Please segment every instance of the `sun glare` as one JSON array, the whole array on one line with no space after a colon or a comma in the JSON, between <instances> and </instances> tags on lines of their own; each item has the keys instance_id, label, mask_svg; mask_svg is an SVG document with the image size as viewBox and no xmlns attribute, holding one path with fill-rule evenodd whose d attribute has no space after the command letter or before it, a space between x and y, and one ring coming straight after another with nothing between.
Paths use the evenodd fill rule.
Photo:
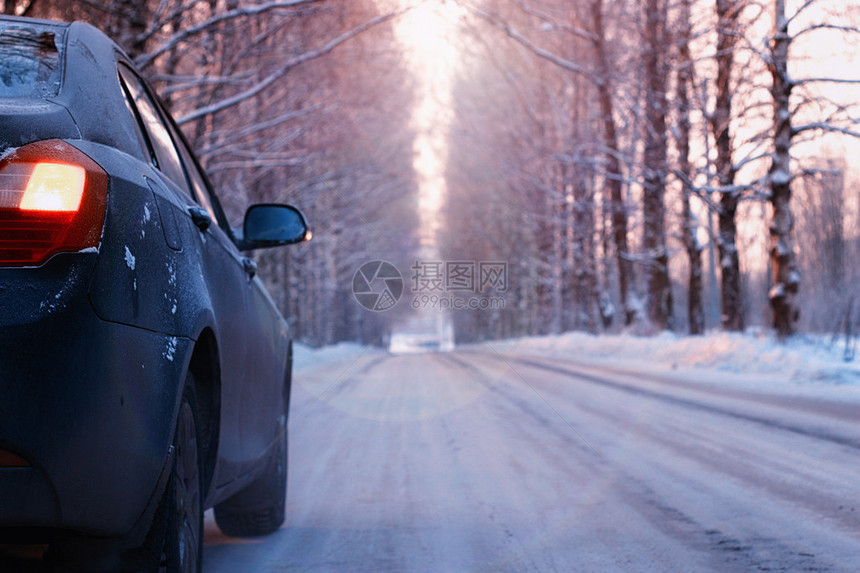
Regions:
<instances>
[{"instance_id":1,"label":"sun glare","mask_svg":"<svg viewBox=\"0 0 860 573\"><path fill-rule=\"evenodd\" d=\"M416 133L413 165L418 181L418 201L422 246L433 248L440 228L440 212L447 192L445 174L448 152L447 139L452 117L453 84L460 54L456 38L460 8L454 3L437 0L421 2L402 16L395 25L396 35L402 46L408 67L416 82L416 101L412 116L412 123Z\"/></svg>"}]
</instances>

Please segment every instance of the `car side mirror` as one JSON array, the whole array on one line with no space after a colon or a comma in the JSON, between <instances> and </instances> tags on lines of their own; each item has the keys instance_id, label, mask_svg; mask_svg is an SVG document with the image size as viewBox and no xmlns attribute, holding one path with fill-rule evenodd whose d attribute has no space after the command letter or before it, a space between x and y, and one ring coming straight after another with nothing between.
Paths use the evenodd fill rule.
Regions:
<instances>
[{"instance_id":1,"label":"car side mirror","mask_svg":"<svg viewBox=\"0 0 860 573\"><path fill-rule=\"evenodd\" d=\"M238 242L240 250L247 250L292 244L310 240L312 234L302 213L296 208L288 205L276 204L256 204L249 207L245 214L242 235Z\"/></svg>"}]
</instances>

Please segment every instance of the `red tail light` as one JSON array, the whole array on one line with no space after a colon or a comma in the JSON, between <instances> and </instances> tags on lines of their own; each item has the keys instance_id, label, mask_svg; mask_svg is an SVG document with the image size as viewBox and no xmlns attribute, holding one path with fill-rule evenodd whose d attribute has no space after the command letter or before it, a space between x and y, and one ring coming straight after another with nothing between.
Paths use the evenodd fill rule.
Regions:
<instances>
[{"instance_id":1,"label":"red tail light","mask_svg":"<svg viewBox=\"0 0 860 573\"><path fill-rule=\"evenodd\" d=\"M0 266L38 266L58 252L74 252L99 245L105 218L108 176L94 161L72 146L60 140L47 140L25 145L0 160Z\"/></svg>"}]
</instances>

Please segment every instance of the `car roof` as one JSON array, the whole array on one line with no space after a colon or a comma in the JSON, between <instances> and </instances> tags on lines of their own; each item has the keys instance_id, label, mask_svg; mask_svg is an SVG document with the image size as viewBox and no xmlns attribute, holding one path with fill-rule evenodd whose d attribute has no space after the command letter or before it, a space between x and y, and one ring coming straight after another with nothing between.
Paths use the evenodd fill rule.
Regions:
<instances>
[{"instance_id":1,"label":"car roof","mask_svg":"<svg viewBox=\"0 0 860 573\"><path fill-rule=\"evenodd\" d=\"M29 23L41 26L51 26L59 28L64 28L70 26L69 22L18 16L0 14L0 21L5 21L24 24Z\"/></svg>"},{"instance_id":2,"label":"car roof","mask_svg":"<svg viewBox=\"0 0 860 573\"><path fill-rule=\"evenodd\" d=\"M0 16L0 23L54 27L62 38L64 63L63 75L59 92L53 96L45 97L46 101L61 106L67 110L77 128L77 135L68 132L60 133L56 137L70 139L79 138L114 147L139 158L144 158L140 145L134 118L129 113L117 72L117 64L122 61L133 67L131 61L121 48L106 35L92 25L82 22L66 22L11 16ZM14 113L7 108L5 113Z\"/></svg>"}]
</instances>

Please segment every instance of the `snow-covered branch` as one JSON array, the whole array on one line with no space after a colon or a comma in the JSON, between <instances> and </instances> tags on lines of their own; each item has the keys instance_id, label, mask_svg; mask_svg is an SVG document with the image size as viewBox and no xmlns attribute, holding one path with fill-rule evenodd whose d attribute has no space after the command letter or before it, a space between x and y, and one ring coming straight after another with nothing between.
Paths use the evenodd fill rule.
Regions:
<instances>
[{"instance_id":1,"label":"snow-covered branch","mask_svg":"<svg viewBox=\"0 0 860 573\"><path fill-rule=\"evenodd\" d=\"M833 30L847 33L860 34L860 28L853 26L847 26L825 23L820 23L806 27L793 35L793 41L804 35L819 30Z\"/></svg>"},{"instance_id":2,"label":"snow-covered branch","mask_svg":"<svg viewBox=\"0 0 860 573\"><path fill-rule=\"evenodd\" d=\"M582 75L597 85L601 84L604 80L592 70L575 62L562 57L537 45L521 33L496 16L477 7L473 4L469 4L469 9L476 15L502 32L538 57L566 70Z\"/></svg>"},{"instance_id":3,"label":"snow-covered branch","mask_svg":"<svg viewBox=\"0 0 860 573\"><path fill-rule=\"evenodd\" d=\"M795 134L799 134L810 131L819 131L842 134L845 135L860 139L860 132L848 128L842 127L825 122L812 122L799 126L794 126L791 131Z\"/></svg>"},{"instance_id":4,"label":"snow-covered branch","mask_svg":"<svg viewBox=\"0 0 860 573\"><path fill-rule=\"evenodd\" d=\"M812 78L791 79L791 83L796 86L813 83L826 83L843 84L860 85L860 79L835 78L831 77L810 77Z\"/></svg>"},{"instance_id":5,"label":"snow-covered branch","mask_svg":"<svg viewBox=\"0 0 860 573\"><path fill-rule=\"evenodd\" d=\"M177 48L180 43L195 35L211 30L213 26L226 21L244 17L257 16L279 8L288 8L307 3L317 2L320 0L277 0L256 5L239 7L214 15L200 23L178 31L170 36L166 41L153 51L143 54L136 59L135 63L139 69L144 69L160 56Z\"/></svg>"},{"instance_id":6,"label":"snow-covered branch","mask_svg":"<svg viewBox=\"0 0 860 573\"><path fill-rule=\"evenodd\" d=\"M290 69L304 63L328 54L340 45L367 30L382 23L390 20L404 12L400 11L379 16L332 39L320 47L291 58L255 85L234 95L195 110L176 119L179 125L195 120L207 115L217 113L252 98L265 90L279 79Z\"/></svg>"},{"instance_id":7,"label":"snow-covered branch","mask_svg":"<svg viewBox=\"0 0 860 573\"><path fill-rule=\"evenodd\" d=\"M539 19L550 26L554 30L562 30L584 39L592 43L597 40L596 36L589 31L581 28L572 26L566 23L560 23L554 18L548 14L533 8L527 5L520 0L510 0L524 13Z\"/></svg>"},{"instance_id":8,"label":"snow-covered branch","mask_svg":"<svg viewBox=\"0 0 860 573\"><path fill-rule=\"evenodd\" d=\"M818 0L806 0L803 5L798 8L791 16L786 19L786 25L790 24L810 7L814 4L818 2Z\"/></svg>"},{"instance_id":9,"label":"snow-covered branch","mask_svg":"<svg viewBox=\"0 0 860 573\"><path fill-rule=\"evenodd\" d=\"M249 70L243 72L227 76L181 76L169 74L156 74L152 76L152 80L165 82L168 85L159 93L164 97L188 90L198 89L202 87L209 86L241 85L253 82L254 70Z\"/></svg>"},{"instance_id":10,"label":"snow-covered branch","mask_svg":"<svg viewBox=\"0 0 860 573\"><path fill-rule=\"evenodd\" d=\"M310 107L281 114L268 120L257 122L238 130L231 130L227 132L219 131L208 134L209 139L217 142L210 145L206 146L199 150L199 155L204 156L210 155L221 150L237 141L268 129L276 127L289 121L297 119L319 110L324 106L316 105Z\"/></svg>"}]
</instances>

